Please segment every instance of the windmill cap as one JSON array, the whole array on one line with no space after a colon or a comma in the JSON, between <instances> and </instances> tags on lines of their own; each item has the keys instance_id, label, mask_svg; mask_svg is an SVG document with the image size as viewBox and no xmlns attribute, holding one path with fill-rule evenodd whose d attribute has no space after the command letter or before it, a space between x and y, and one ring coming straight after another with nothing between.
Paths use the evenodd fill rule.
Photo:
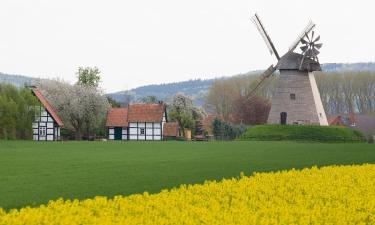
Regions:
<instances>
[{"instance_id":1,"label":"windmill cap","mask_svg":"<svg viewBox=\"0 0 375 225\"><path fill-rule=\"evenodd\" d=\"M292 52L288 52L280 58L276 67L279 70L300 70L300 64L302 60L303 56L303 55L298 53ZM314 60L307 58L305 58L302 66L301 71L321 71L321 68L319 63Z\"/></svg>"}]
</instances>

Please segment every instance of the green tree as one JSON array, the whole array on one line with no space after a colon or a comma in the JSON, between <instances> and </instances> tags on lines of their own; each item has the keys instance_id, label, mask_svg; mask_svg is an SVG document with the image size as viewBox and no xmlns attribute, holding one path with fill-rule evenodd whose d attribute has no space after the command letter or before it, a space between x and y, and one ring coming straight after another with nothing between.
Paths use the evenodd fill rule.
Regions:
<instances>
[{"instance_id":1,"label":"green tree","mask_svg":"<svg viewBox=\"0 0 375 225\"><path fill-rule=\"evenodd\" d=\"M7 84L0 84L0 139L32 139L32 130L31 126L34 119L35 111L35 107L38 103L36 99L28 88L16 88L15 86Z\"/></svg>"},{"instance_id":2,"label":"green tree","mask_svg":"<svg viewBox=\"0 0 375 225\"><path fill-rule=\"evenodd\" d=\"M215 118L212 123L212 131L215 138L216 139L222 139L223 137L223 126L222 121L217 118Z\"/></svg>"},{"instance_id":3,"label":"green tree","mask_svg":"<svg viewBox=\"0 0 375 225\"><path fill-rule=\"evenodd\" d=\"M107 100L111 107L114 108L120 108L121 106L121 104L112 98L111 97L107 97Z\"/></svg>"},{"instance_id":4,"label":"green tree","mask_svg":"<svg viewBox=\"0 0 375 225\"><path fill-rule=\"evenodd\" d=\"M171 103L169 113L169 118L173 121L177 121L179 124L180 130L183 135L185 135L185 129L190 129L194 132L195 125L196 121L202 118L204 112L200 109L194 106L192 102L192 99L182 94L177 94L173 97L172 101L172 105Z\"/></svg>"},{"instance_id":5,"label":"green tree","mask_svg":"<svg viewBox=\"0 0 375 225\"><path fill-rule=\"evenodd\" d=\"M97 87L99 86L100 79L100 72L98 68L96 67L79 67L77 72L78 80L77 84L80 85L84 86Z\"/></svg>"},{"instance_id":6,"label":"green tree","mask_svg":"<svg viewBox=\"0 0 375 225\"><path fill-rule=\"evenodd\" d=\"M158 103L158 100L156 96L150 95L152 96L147 96L142 98L141 101L144 103L148 103L146 104L153 103Z\"/></svg>"}]
</instances>

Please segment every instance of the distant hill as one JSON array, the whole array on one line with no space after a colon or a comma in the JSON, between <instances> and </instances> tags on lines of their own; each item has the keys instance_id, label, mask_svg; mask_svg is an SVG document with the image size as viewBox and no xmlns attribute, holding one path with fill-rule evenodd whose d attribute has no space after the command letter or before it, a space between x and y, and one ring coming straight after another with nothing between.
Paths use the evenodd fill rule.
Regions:
<instances>
[{"instance_id":1,"label":"distant hill","mask_svg":"<svg viewBox=\"0 0 375 225\"><path fill-rule=\"evenodd\" d=\"M173 95L179 92L192 97L194 104L199 105L203 105L204 101L204 97L212 83L216 79L207 79L205 80L198 79L186 81L165 84L153 85L149 85L143 86L129 90L106 94L110 97L116 100L123 103L125 94L131 96L132 101L141 101L142 98L150 95L157 96L161 100L165 101L169 101ZM322 70L327 72L342 71L375 71L375 63L350 63L346 64L342 63L328 63L322 65ZM251 71L244 74L238 74L241 75L246 75L254 73L258 73L261 71ZM228 76L227 78L232 76Z\"/></svg>"},{"instance_id":2,"label":"distant hill","mask_svg":"<svg viewBox=\"0 0 375 225\"><path fill-rule=\"evenodd\" d=\"M109 93L106 95L117 101L122 102L124 101L126 95L134 102L138 102L147 96L156 96L160 100L169 101L173 95L180 92L191 97L196 105L203 105L204 101L204 97L212 83L216 79L208 79L204 80L198 79L193 80L163 84L147 85L128 90L113 93ZM327 72L342 71L375 71L375 63L330 63L322 65L322 69ZM0 82L4 82L13 84L19 87L23 86L26 84L31 84L36 78L29 77L21 75L12 75L0 73ZM247 75L261 72L259 71L250 71L250 72L237 75ZM229 78L232 76L227 76L225 78Z\"/></svg>"},{"instance_id":3,"label":"distant hill","mask_svg":"<svg viewBox=\"0 0 375 225\"><path fill-rule=\"evenodd\" d=\"M13 75L5 74L0 72L0 83L7 83L12 84L18 87L22 87L23 86L32 84L33 81L37 79L31 77L20 75Z\"/></svg>"},{"instance_id":4,"label":"distant hill","mask_svg":"<svg viewBox=\"0 0 375 225\"><path fill-rule=\"evenodd\" d=\"M143 97L150 96L157 96L158 100L169 101L171 97L177 93L183 93L193 98L194 104L201 105L203 104L205 94L206 94L214 79L200 80L202 79L195 79L197 80L192 80L180 82L168 83L169 84L149 85L143 86L133 89L126 91L122 91L108 94L106 95L117 101L122 102L124 101L125 95L130 95L132 101L138 102L142 100Z\"/></svg>"},{"instance_id":5,"label":"distant hill","mask_svg":"<svg viewBox=\"0 0 375 225\"><path fill-rule=\"evenodd\" d=\"M367 63L331 63L323 64L322 66L322 70L326 72L331 72L350 71L375 71L375 63L373 62L369 62Z\"/></svg>"}]
</instances>

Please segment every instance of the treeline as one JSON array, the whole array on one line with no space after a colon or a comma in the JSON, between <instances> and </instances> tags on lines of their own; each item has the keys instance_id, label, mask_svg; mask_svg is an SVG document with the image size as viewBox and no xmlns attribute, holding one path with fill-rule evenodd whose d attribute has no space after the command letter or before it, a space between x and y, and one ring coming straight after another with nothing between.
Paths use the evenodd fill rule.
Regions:
<instances>
[{"instance_id":1,"label":"treeline","mask_svg":"<svg viewBox=\"0 0 375 225\"><path fill-rule=\"evenodd\" d=\"M375 72L333 72L331 73L317 73L316 78L317 84L321 94L322 102L327 114L332 115L353 112L364 114L375 113Z\"/></svg>"},{"instance_id":2,"label":"treeline","mask_svg":"<svg viewBox=\"0 0 375 225\"><path fill-rule=\"evenodd\" d=\"M32 139L32 132L31 125L34 119L35 111L35 107L38 103L37 99L32 95L30 89L26 88L18 88L12 85L8 84L4 84L0 83L0 139Z\"/></svg>"},{"instance_id":3,"label":"treeline","mask_svg":"<svg viewBox=\"0 0 375 225\"><path fill-rule=\"evenodd\" d=\"M236 76L229 79L218 79L214 81L208 92L205 104L205 108L208 112L216 114L225 120L233 123L258 124L265 123L267 119L270 107L270 100L274 94L279 77L277 74L264 82L257 92L255 97L249 97L250 93L258 82L258 75L250 75ZM328 116L352 112L364 114L375 113L375 72L351 72L319 72L315 73L317 84L320 92L323 105Z\"/></svg>"}]
</instances>

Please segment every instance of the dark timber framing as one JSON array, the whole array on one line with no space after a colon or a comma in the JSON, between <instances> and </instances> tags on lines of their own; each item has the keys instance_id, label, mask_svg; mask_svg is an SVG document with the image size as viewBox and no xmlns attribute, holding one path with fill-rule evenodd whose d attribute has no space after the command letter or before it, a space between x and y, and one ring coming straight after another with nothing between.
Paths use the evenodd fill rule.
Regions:
<instances>
[{"instance_id":1,"label":"dark timber framing","mask_svg":"<svg viewBox=\"0 0 375 225\"><path fill-rule=\"evenodd\" d=\"M60 133L60 129L59 127L49 112L40 104L38 105L40 106L35 106L35 113L36 111L35 118L32 128L33 130L33 140L44 141L54 141L59 140Z\"/></svg>"},{"instance_id":2,"label":"dark timber framing","mask_svg":"<svg viewBox=\"0 0 375 225\"><path fill-rule=\"evenodd\" d=\"M128 140L162 140L163 133L162 128L162 122L158 123L152 122L131 122L130 124L129 122L128 135ZM144 129L144 134L141 134L141 129ZM136 129L136 133L132 133L133 130ZM147 137L151 137L152 138L147 138ZM154 125L158 124L158 126ZM136 126L133 125L137 124L136 125ZM157 131L159 132L154 132Z\"/></svg>"}]
</instances>

